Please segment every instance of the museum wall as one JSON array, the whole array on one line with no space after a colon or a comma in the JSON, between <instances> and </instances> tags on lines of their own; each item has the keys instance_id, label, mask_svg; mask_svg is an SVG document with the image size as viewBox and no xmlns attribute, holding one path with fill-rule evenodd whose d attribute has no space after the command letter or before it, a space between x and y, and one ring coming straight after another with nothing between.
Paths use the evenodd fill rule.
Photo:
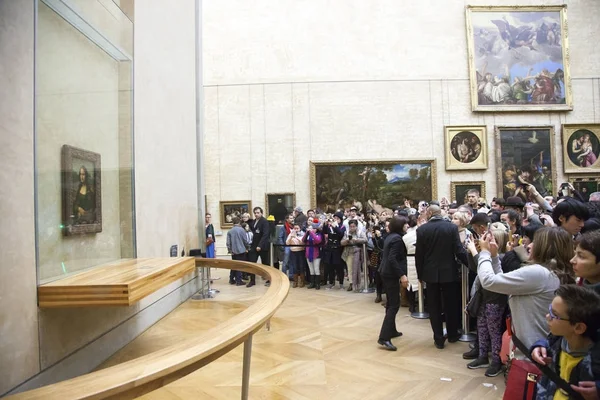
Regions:
<instances>
[{"instance_id":1,"label":"museum wall","mask_svg":"<svg viewBox=\"0 0 600 400\"><path fill-rule=\"evenodd\" d=\"M207 203L217 230L226 231L219 228L219 201L252 199L252 206L264 206L266 192L295 192L298 204L307 209L310 205L309 161L437 159L437 197L450 196L450 181L486 181L488 200L496 194L494 126L552 125L555 129L555 162L559 183L564 180L560 132L561 123L600 123L600 55L592 38L600 37L600 27L592 22L600 16L600 3L594 0L581 0L568 3L568 18L574 110L569 112L472 113L470 100L465 17L465 5L505 5L502 1L446 1L443 6L432 0L416 3L387 0L374 4L353 0L315 1L245 2L238 0L227 0L219 3L205 2L204 9L205 156ZM444 125L487 125L489 164L486 171L445 171L444 144ZM522 5L539 4L559 5L561 1L520 1ZM217 244L219 254L226 254L224 236Z\"/></svg>"},{"instance_id":2,"label":"museum wall","mask_svg":"<svg viewBox=\"0 0 600 400\"><path fill-rule=\"evenodd\" d=\"M0 310L0 395L8 391L22 391L81 374L91 370L189 297L198 290L195 274L191 274L152 294L133 306L60 309L37 309L37 288L35 242L34 169L34 1L0 0L0 85L10 96L4 95L0 101L0 115L4 122L0 126L0 218L7 223L1 225L0 290L3 306ZM195 68L195 0L178 1L165 11L163 0L146 0L135 4L135 81L134 88L135 196L136 248L138 257L167 257L172 244L188 249L198 247ZM108 71L93 78L107 91L117 90L127 83L115 81L112 67L96 60L94 66ZM126 166L126 160L117 158L106 160L103 156L103 167ZM119 136L106 137L106 142L116 146L126 146ZM69 130L54 121L55 134L69 135ZM127 130L127 122L117 117L115 131ZM123 185L123 178L115 171L113 182L116 188ZM100 120L88 129L107 129ZM118 111L112 106L103 107L104 112L113 114ZM121 104L128 99L122 89L118 96ZM84 101L72 106L85 111ZM59 101L51 103L52 107L67 107ZM115 202L116 214L123 205ZM71 135L69 139L78 140L80 135ZM60 100L67 103L70 93ZM117 227L116 253L119 244ZM109 9L115 4L108 0ZM60 155L60 145L55 151Z\"/></svg>"},{"instance_id":3,"label":"museum wall","mask_svg":"<svg viewBox=\"0 0 600 400\"><path fill-rule=\"evenodd\" d=\"M2 304L0 309L0 395L39 371L39 355L36 280L34 195L34 81L34 2L6 0L0 0L0 87L2 91L0 98L0 183L0 274L0 297Z\"/></svg>"}]
</instances>

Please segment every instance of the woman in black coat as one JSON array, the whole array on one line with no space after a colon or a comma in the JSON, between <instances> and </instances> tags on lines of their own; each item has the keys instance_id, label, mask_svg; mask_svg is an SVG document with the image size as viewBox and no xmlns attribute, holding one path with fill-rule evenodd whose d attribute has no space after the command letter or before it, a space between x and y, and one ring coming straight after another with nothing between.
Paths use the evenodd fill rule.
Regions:
<instances>
[{"instance_id":1,"label":"woman in black coat","mask_svg":"<svg viewBox=\"0 0 600 400\"><path fill-rule=\"evenodd\" d=\"M402 237L406 231L408 224L408 219L402 216L396 216L390 220L388 228L389 233L386 238L384 244L382 261L378 270L381 276L387 300L386 307L386 312L379 336L378 344L383 346L388 350L395 351L398 349L392 344L391 339L402 336L402 333L397 331L395 319L400 307L400 285L408 287L407 268L407 251Z\"/></svg>"}]
</instances>

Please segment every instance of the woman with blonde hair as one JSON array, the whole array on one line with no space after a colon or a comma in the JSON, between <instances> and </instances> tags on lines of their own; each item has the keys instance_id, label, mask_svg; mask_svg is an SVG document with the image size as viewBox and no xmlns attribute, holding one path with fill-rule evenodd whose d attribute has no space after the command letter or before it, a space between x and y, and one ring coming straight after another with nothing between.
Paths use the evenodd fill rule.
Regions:
<instances>
[{"instance_id":1,"label":"woman with blonde hair","mask_svg":"<svg viewBox=\"0 0 600 400\"><path fill-rule=\"evenodd\" d=\"M511 310L513 329L516 336L529 348L538 340L548 335L548 328L546 317L548 306L553 300L555 292L561 284L575 283L574 275L570 261L574 253L572 238L569 233L558 227L540 228L535 235L535 240L529 245L531 249L528 265L507 273L502 273L498 249L498 245L493 234L488 233L480 243L481 250L478 262L478 277L484 289L497 293L509 295L508 302Z\"/></svg>"},{"instance_id":2,"label":"woman with blonde hair","mask_svg":"<svg viewBox=\"0 0 600 400\"><path fill-rule=\"evenodd\" d=\"M467 228L468 223L469 225L470 220L469 216L466 212L460 211L456 211L452 216L452 222L458 227L460 240L462 244L466 247L468 243L471 239L471 232Z\"/></svg>"}]
</instances>

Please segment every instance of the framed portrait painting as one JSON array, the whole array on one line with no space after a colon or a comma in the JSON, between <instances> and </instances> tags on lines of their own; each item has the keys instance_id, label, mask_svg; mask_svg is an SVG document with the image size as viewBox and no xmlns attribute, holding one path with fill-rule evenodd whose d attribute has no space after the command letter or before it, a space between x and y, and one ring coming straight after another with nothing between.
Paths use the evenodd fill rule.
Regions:
<instances>
[{"instance_id":1,"label":"framed portrait painting","mask_svg":"<svg viewBox=\"0 0 600 400\"><path fill-rule=\"evenodd\" d=\"M590 176L582 177L578 176L576 177L569 177L569 181L578 192L579 192L586 202L589 201L589 198L592 193L600 191L600 176Z\"/></svg>"},{"instance_id":2,"label":"framed portrait painting","mask_svg":"<svg viewBox=\"0 0 600 400\"><path fill-rule=\"evenodd\" d=\"M63 144L61 152L62 169L61 173L62 209L62 229L65 236L84 234L93 234L102 231L101 176L101 158L100 154Z\"/></svg>"},{"instance_id":3,"label":"framed portrait painting","mask_svg":"<svg viewBox=\"0 0 600 400\"><path fill-rule=\"evenodd\" d=\"M472 111L557 111L572 110L572 92L570 76L567 23L566 19L567 9L565 5L553 6L466 6L467 34Z\"/></svg>"},{"instance_id":4,"label":"framed portrait painting","mask_svg":"<svg viewBox=\"0 0 600 400\"><path fill-rule=\"evenodd\" d=\"M487 144L487 131L486 126L445 126L445 144L446 170L470 170L487 169L488 165Z\"/></svg>"},{"instance_id":5,"label":"framed portrait painting","mask_svg":"<svg viewBox=\"0 0 600 400\"><path fill-rule=\"evenodd\" d=\"M238 201L219 201L220 219L220 224L221 228L229 228L233 227L233 217L240 217L245 213L249 213L253 219L252 212L252 206L250 200L240 200Z\"/></svg>"},{"instance_id":6,"label":"framed portrait painting","mask_svg":"<svg viewBox=\"0 0 600 400\"><path fill-rule=\"evenodd\" d=\"M420 200L430 201L437 198L436 162L433 158L426 160L378 161L358 161L322 162L314 161L310 162L311 204L326 212L333 212L340 208L348 208L355 205L362 213L373 210L379 213L385 208L389 209L408 200L415 204Z\"/></svg>"},{"instance_id":7,"label":"framed portrait painting","mask_svg":"<svg viewBox=\"0 0 600 400\"><path fill-rule=\"evenodd\" d=\"M530 127L495 127L496 153L497 179L498 197L520 196L525 202L529 201L526 186L531 183L542 196L551 195L556 192L556 174L554 154L554 128L550 126L534 126Z\"/></svg>"},{"instance_id":8,"label":"framed portrait painting","mask_svg":"<svg viewBox=\"0 0 600 400\"><path fill-rule=\"evenodd\" d=\"M563 149L564 173L585 173L600 172L600 162L597 161L600 156L600 124L564 124L562 127L562 139Z\"/></svg>"},{"instance_id":9,"label":"framed portrait painting","mask_svg":"<svg viewBox=\"0 0 600 400\"><path fill-rule=\"evenodd\" d=\"M286 215L292 212L296 202L295 197L295 193L265 193L265 206L266 204L265 216L273 215L277 224L282 223L285 219Z\"/></svg>"},{"instance_id":10,"label":"framed portrait painting","mask_svg":"<svg viewBox=\"0 0 600 400\"><path fill-rule=\"evenodd\" d=\"M474 189L479 192L479 197L486 198L486 188L485 181L466 181L462 182L451 182L451 200L452 202L456 201L458 205L467 204L467 195L469 190Z\"/></svg>"}]
</instances>

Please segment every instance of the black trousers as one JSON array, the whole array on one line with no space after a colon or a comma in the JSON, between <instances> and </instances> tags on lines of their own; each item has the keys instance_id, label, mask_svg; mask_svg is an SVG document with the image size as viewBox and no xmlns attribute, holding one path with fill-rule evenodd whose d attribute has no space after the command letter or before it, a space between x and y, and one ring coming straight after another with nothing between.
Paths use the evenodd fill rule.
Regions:
<instances>
[{"instance_id":1,"label":"black trousers","mask_svg":"<svg viewBox=\"0 0 600 400\"><path fill-rule=\"evenodd\" d=\"M381 296L383 292L383 280L377 268L375 271L375 272L376 294L380 296Z\"/></svg>"},{"instance_id":2,"label":"black trousers","mask_svg":"<svg viewBox=\"0 0 600 400\"><path fill-rule=\"evenodd\" d=\"M435 283L427 282L427 294L426 298L434 340L440 342L444 340L443 329L443 323L442 312L445 316L447 333L448 338L454 338L459 336L459 331L461 324L461 286L460 282L441 283Z\"/></svg>"},{"instance_id":3,"label":"black trousers","mask_svg":"<svg viewBox=\"0 0 600 400\"><path fill-rule=\"evenodd\" d=\"M343 285L344 277L344 269L342 263L337 264L333 264L325 263L325 278L328 283L333 285L337 275L338 282Z\"/></svg>"},{"instance_id":4,"label":"black trousers","mask_svg":"<svg viewBox=\"0 0 600 400\"><path fill-rule=\"evenodd\" d=\"M250 250L248 254L248 261L251 262L257 263L258 261L259 256L263 265L270 265L269 250L270 249L263 250L261 249L260 253L255 250ZM250 278L250 280L254 282L255 280L255 274L249 274Z\"/></svg>"},{"instance_id":5,"label":"black trousers","mask_svg":"<svg viewBox=\"0 0 600 400\"><path fill-rule=\"evenodd\" d=\"M229 279L230 281L234 281L237 283L241 283L242 281L242 275L241 271L233 270L231 270L230 273ZM248 257L247 258L247 253L243 253L239 254L232 254L232 260L243 261L247 261Z\"/></svg>"},{"instance_id":6,"label":"black trousers","mask_svg":"<svg viewBox=\"0 0 600 400\"><path fill-rule=\"evenodd\" d=\"M379 336L379 340L390 340L397 331L396 324L396 316L400 308L400 286L399 279L393 278L383 278L382 280L386 295L386 312Z\"/></svg>"}]
</instances>

